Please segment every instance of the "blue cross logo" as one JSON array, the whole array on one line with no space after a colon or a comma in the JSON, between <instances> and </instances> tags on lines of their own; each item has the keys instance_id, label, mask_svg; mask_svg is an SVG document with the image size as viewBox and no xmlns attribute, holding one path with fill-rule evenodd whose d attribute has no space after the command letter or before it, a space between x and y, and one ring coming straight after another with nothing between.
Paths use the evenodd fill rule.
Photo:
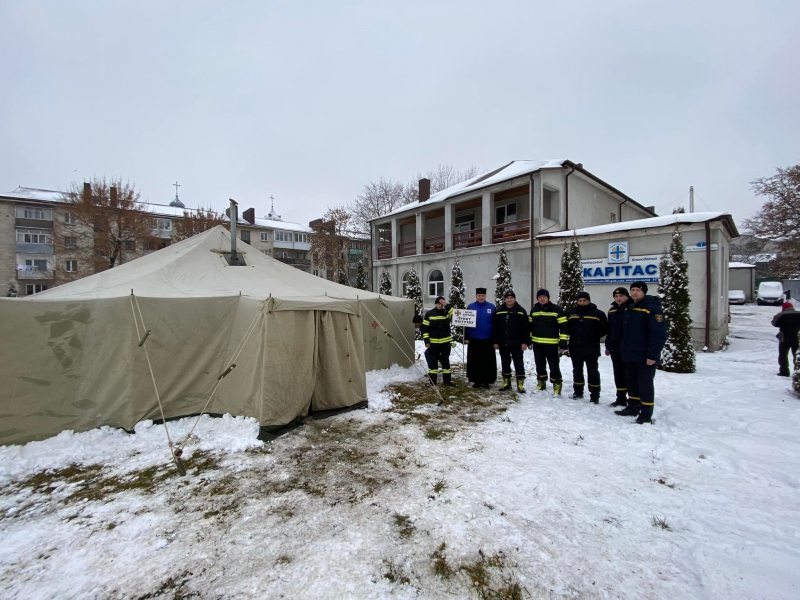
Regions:
<instances>
[{"instance_id":1,"label":"blue cross logo","mask_svg":"<svg viewBox=\"0 0 800 600\"><path fill-rule=\"evenodd\" d=\"M628 243L626 242L608 243L608 259L609 263L628 263Z\"/></svg>"},{"instance_id":2,"label":"blue cross logo","mask_svg":"<svg viewBox=\"0 0 800 600\"><path fill-rule=\"evenodd\" d=\"M625 252L624 248L618 245L613 247L613 249L611 253L614 257L616 260L620 260L621 256L623 256Z\"/></svg>"}]
</instances>

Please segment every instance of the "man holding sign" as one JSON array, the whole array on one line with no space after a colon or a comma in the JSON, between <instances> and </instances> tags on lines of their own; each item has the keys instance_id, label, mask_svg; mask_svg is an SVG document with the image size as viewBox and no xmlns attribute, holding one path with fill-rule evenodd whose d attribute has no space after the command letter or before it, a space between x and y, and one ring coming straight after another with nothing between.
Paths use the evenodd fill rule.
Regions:
<instances>
[{"instance_id":1,"label":"man holding sign","mask_svg":"<svg viewBox=\"0 0 800 600\"><path fill-rule=\"evenodd\" d=\"M496 356L492 340L492 325L495 312L495 305L486 301L486 288L476 288L476 302L471 303L467 308L476 312L476 321L475 326L466 328L464 337L467 348L467 377L474 389L483 388L487 389L497 380Z\"/></svg>"}]
</instances>

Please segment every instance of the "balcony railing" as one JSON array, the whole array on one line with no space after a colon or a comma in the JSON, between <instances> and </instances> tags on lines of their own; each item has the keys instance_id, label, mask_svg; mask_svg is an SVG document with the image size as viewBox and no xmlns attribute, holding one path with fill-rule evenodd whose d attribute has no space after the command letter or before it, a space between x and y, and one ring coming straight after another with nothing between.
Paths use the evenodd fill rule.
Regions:
<instances>
[{"instance_id":1,"label":"balcony railing","mask_svg":"<svg viewBox=\"0 0 800 600\"><path fill-rule=\"evenodd\" d=\"M311 266L311 259L294 258L284 257L277 256L276 259L286 264L292 265L303 266Z\"/></svg>"},{"instance_id":2,"label":"balcony railing","mask_svg":"<svg viewBox=\"0 0 800 600\"><path fill-rule=\"evenodd\" d=\"M482 229L470 230L453 234L453 248L467 248L482 245Z\"/></svg>"},{"instance_id":3,"label":"balcony railing","mask_svg":"<svg viewBox=\"0 0 800 600\"><path fill-rule=\"evenodd\" d=\"M403 257L416 255L416 240L411 240L413 241L403 242L398 244L398 256Z\"/></svg>"},{"instance_id":4,"label":"balcony railing","mask_svg":"<svg viewBox=\"0 0 800 600\"><path fill-rule=\"evenodd\" d=\"M33 269L29 270L21 269L16 270L16 280L40 280L55 279L55 270L43 270Z\"/></svg>"},{"instance_id":5,"label":"balcony railing","mask_svg":"<svg viewBox=\"0 0 800 600\"><path fill-rule=\"evenodd\" d=\"M392 258L392 245L385 245L379 246L377 252L379 260Z\"/></svg>"},{"instance_id":6,"label":"balcony railing","mask_svg":"<svg viewBox=\"0 0 800 600\"><path fill-rule=\"evenodd\" d=\"M492 228L492 243L501 243L530 238L530 229L529 220L526 219L494 226Z\"/></svg>"},{"instance_id":7,"label":"balcony railing","mask_svg":"<svg viewBox=\"0 0 800 600\"><path fill-rule=\"evenodd\" d=\"M424 239L423 244L423 251L425 254L443 252L444 248L445 237L443 234L442 236L438 236Z\"/></svg>"}]
</instances>

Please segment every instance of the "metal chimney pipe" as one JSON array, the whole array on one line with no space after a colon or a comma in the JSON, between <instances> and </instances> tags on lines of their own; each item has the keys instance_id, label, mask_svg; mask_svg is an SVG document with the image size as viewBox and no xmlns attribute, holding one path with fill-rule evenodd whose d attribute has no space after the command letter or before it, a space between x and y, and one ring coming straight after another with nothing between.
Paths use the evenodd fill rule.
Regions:
<instances>
[{"instance_id":1,"label":"metal chimney pipe","mask_svg":"<svg viewBox=\"0 0 800 600\"><path fill-rule=\"evenodd\" d=\"M230 198L230 209L229 213L231 242L231 261L232 263L237 261L237 252L236 248L237 240L238 207L237 202Z\"/></svg>"},{"instance_id":2,"label":"metal chimney pipe","mask_svg":"<svg viewBox=\"0 0 800 600\"><path fill-rule=\"evenodd\" d=\"M695 212L694 207L694 187L690 185L689 196L689 213L693 213Z\"/></svg>"}]
</instances>

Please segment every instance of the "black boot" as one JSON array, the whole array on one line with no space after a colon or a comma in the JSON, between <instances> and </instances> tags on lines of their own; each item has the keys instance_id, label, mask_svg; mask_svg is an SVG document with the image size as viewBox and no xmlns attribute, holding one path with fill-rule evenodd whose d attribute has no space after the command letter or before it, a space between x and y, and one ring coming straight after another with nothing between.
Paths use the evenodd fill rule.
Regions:
<instances>
[{"instance_id":1,"label":"black boot","mask_svg":"<svg viewBox=\"0 0 800 600\"><path fill-rule=\"evenodd\" d=\"M642 406L640 413L638 417L635 422L636 424L652 423L652 418L653 406Z\"/></svg>"},{"instance_id":2,"label":"black boot","mask_svg":"<svg viewBox=\"0 0 800 600\"><path fill-rule=\"evenodd\" d=\"M599 393L597 394L591 394L590 397L590 402L592 403L599 404Z\"/></svg>"},{"instance_id":3,"label":"black boot","mask_svg":"<svg viewBox=\"0 0 800 600\"><path fill-rule=\"evenodd\" d=\"M615 411L615 414L622 416L638 416L641 411L641 407L638 401L629 401L628 406L624 409Z\"/></svg>"},{"instance_id":4,"label":"black boot","mask_svg":"<svg viewBox=\"0 0 800 600\"><path fill-rule=\"evenodd\" d=\"M571 396L570 394L570 398L573 399L579 400L584 398L583 393L574 392Z\"/></svg>"},{"instance_id":5,"label":"black boot","mask_svg":"<svg viewBox=\"0 0 800 600\"><path fill-rule=\"evenodd\" d=\"M505 376L504 374L503 379L503 386L498 390L501 391L507 391L511 389L511 380L510 376Z\"/></svg>"},{"instance_id":6,"label":"black boot","mask_svg":"<svg viewBox=\"0 0 800 600\"><path fill-rule=\"evenodd\" d=\"M537 386L536 391L542 391L546 390L546 378L538 378Z\"/></svg>"},{"instance_id":7,"label":"black boot","mask_svg":"<svg viewBox=\"0 0 800 600\"><path fill-rule=\"evenodd\" d=\"M432 384L435 386L437 382L438 373L429 373L429 375L428 375Z\"/></svg>"},{"instance_id":8,"label":"black boot","mask_svg":"<svg viewBox=\"0 0 800 600\"><path fill-rule=\"evenodd\" d=\"M484 386L483 385L483 384L477 382L470 386L474 389L479 389Z\"/></svg>"},{"instance_id":9,"label":"black boot","mask_svg":"<svg viewBox=\"0 0 800 600\"><path fill-rule=\"evenodd\" d=\"M451 380L451 373L443 373L443 385L451 387L456 387L455 382L454 384Z\"/></svg>"}]
</instances>

